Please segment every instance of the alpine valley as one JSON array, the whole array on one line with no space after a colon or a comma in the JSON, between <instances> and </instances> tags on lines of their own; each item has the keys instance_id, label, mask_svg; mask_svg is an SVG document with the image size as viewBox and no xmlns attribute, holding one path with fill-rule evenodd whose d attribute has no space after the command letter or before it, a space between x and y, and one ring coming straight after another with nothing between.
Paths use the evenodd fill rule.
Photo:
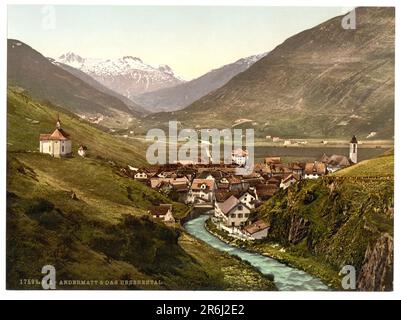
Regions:
<instances>
[{"instance_id":1,"label":"alpine valley","mask_svg":"<svg viewBox=\"0 0 401 320\"><path fill-rule=\"evenodd\" d=\"M246 70L257 61L267 54L260 54L244 58L232 63L211 71L195 79L172 87L158 90L142 94L135 98L134 100L152 112L163 111L172 111L182 109L211 92L221 87L238 74Z\"/></svg>"},{"instance_id":2,"label":"alpine valley","mask_svg":"<svg viewBox=\"0 0 401 320\"><path fill-rule=\"evenodd\" d=\"M119 58L88 58L75 53L79 48L61 49L66 54L50 57L18 39L8 39L7 92L7 181L6 286L13 290L41 290L42 266L53 265L57 274L57 289L210 290L249 291L330 290L393 291L394 229L394 74L395 9L390 7L355 8L356 29L343 29L343 16L337 16L292 36L275 47L218 67L190 81L184 80L165 64L154 66L146 63L133 52ZM150 128L164 129L175 119L179 129L255 129L255 145L229 149L230 163L202 163L198 160L178 160L171 163L149 164L146 155L149 143L144 136ZM160 303L159 313L188 315L190 311ZM353 270L354 277L348 286L344 286L344 267ZM252 151L255 146L255 163L250 172L236 169L248 166ZM130 21L136 17L138 8L126 6ZM67 35L58 32L60 44Z\"/></svg>"},{"instance_id":3,"label":"alpine valley","mask_svg":"<svg viewBox=\"0 0 401 320\"><path fill-rule=\"evenodd\" d=\"M182 110L149 115L149 121L154 127L161 126L171 119L179 120L184 127L200 127L225 128L229 126L252 127L260 137L273 135L296 138L317 137L348 137L353 134L365 137L372 132L377 133L376 138L392 139L394 132L394 54L395 28L394 8L357 8L355 13L358 18L356 29L345 30L341 27L342 16L333 18L313 28L304 31L289 38L243 72L234 77L222 87L209 93Z\"/></svg>"}]
</instances>

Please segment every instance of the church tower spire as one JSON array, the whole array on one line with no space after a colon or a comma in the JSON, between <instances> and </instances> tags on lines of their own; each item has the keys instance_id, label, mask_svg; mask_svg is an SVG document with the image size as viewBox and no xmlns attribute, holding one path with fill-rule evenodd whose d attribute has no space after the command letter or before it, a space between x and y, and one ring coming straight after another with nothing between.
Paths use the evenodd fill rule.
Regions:
<instances>
[{"instance_id":1,"label":"church tower spire","mask_svg":"<svg viewBox=\"0 0 401 320\"><path fill-rule=\"evenodd\" d=\"M60 118L58 113L57 119L56 126L57 129L61 129L61 123Z\"/></svg>"},{"instance_id":2,"label":"church tower spire","mask_svg":"<svg viewBox=\"0 0 401 320\"><path fill-rule=\"evenodd\" d=\"M354 134L350 142L350 146L349 157L350 159L354 164L357 163L357 148L358 142L355 135Z\"/></svg>"}]
</instances>

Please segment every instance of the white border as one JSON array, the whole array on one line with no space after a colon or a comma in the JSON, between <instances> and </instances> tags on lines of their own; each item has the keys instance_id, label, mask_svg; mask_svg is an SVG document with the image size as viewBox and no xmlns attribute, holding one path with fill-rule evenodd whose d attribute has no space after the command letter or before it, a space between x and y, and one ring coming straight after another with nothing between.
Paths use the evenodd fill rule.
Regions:
<instances>
[{"instance_id":1,"label":"white border","mask_svg":"<svg viewBox=\"0 0 401 320\"><path fill-rule=\"evenodd\" d=\"M133 300L149 299L162 300L174 299L181 300L187 299L196 300L234 299L243 300L253 299L257 300L296 299L347 299L351 300L362 299L370 300L385 299L398 299L401 295L401 287L399 274L400 252L400 242L401 226L398 222L397 215L400 208L398 199L395 200L394 237L395 241L394 272L394 292L273 292L236 292L202 291L62 291L5 291L5 233L6 229L5 222L6 205L5 201L6 189L6 74L2 74L0 78L2 115L0 129L2 150L0 154L1 170L0 200L2 215L0 221L0 230L3 231L1 239L0 252L1 261L0 268L0 299L97 299L112 300L116 299ZM368 0L362 1L345 0L327 1L312 0L308 1L274 0L269 1L257 0L170 0L139 0L111 1L100 0L96 1L80 0L61 1L57 2L44 0L39 2L30 0L16 1L9 0L5 3L1 3L0 17L1 51L1 59L2 71L6 70L6 60L7 48L6 44L7 32L7 14L6 5L23 4L39 4L94 5L98 4L109 5L172 5L227 6L231 5L238 6L313 6L317 7L330 6L356 7L361 6L396 6L396 30L400 30L400 20L398 12L399 8L396 1L385 0L379 1ZM400 66L399 59L399 51L400 41L399 32L396 32L396 78ZM400 168L395 165L395 194L400 194ZM400 127L395 126L396 153L396 165L398 162L398 148L400 136ZM399 103L400 83L396 81L395 92L395 106ZM395 113L395 118L398 123L399 112L396 106Z\"/></svg>"}]
</instances>

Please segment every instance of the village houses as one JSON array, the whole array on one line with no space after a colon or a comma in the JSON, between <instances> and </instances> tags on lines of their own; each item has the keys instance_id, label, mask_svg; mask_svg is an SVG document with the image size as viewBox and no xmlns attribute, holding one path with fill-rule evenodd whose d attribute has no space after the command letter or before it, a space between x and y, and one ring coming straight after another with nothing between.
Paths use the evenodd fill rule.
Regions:
<instances>
[{"instance_id":1,"label":"village houses","mask_svg":"<svg viewBox=\"0 0 401 320\"><path fill-rule=\"evenodd\" d=\"M163 222L170 223L174 223L175 219L173 215L173 209L171 204L162 204L158 206L154 206L148 211L152 216L153 218L162 220Z\"/></svg>"},{"instance_id":2,"label":"village houses","mask_svg":"<svg viewBox=\"0 0 401 320\"><path fill-rule=\"evenodd\" d=\"M247 162L248 158L248 151L240 148L238 148L232 152L232 162L237 165L240 166L245 166Z\"/></svg>"},{"instance_id":3,"label":"village houses","mask_svg":"<svg viewBox=\"0 0 401 320\"><path fill-rule=\"evenodd\" d=\"M332 173L343 168L350 166L350 161L346 156L333 154L335 155L328 156L324 153L320 159L320 162L324 163L326 165L328 173Z\"/></svg>"},{"instance_id":4,"label":"village houses","mask_svg":"<svg viewBox=\"0 0 401 320\"><path fill-rule=\"evenodd\" d=\"M259 220L257 221L244 227L244 234L251 240L258 240L267 237L268 233L270 229L270 224L266 222L263 220Z\"/></svg>"},{"instance_id":5,"label":"village houses","mask_svg":"<svg viewBox=\"0 0 401 320\"><path fill-rule=\"evenodd\" d=\"M249 187L246 191L242 192L238 197L238 200L249 208L251 209L255 209L255 205L258 200L258 196L256 192L256 188L254 187Z\"/></svg>"},{"instance_id":6,"label":"village houses","mask_svg":"<svg viewBox=\"0 0 401 320\"><path fill-rule=\"evenodd\" d=\"M229 198L222 202L215 202L215 217L219 218L227 227L237 227L244 226L248 219L251 209L243 203L237 199L233 194Z\"/></svg>"},{"instance_id":7,"label":"village houses","mask_svg":"<svg viewBox=\"0 0 401 320\"><path fill-rule=\"evenodd\" d=\"M326 164L323 163L318 161L316 161L312 163L306 163L304 173L304 179L316 179L320 177L321 177L327 173Z\"/></svg>"},{"instance_id":8,"label":"village houses","mask_svg":"<svg viewBox=\"0 0 401 320\"><path fill-rule=\"evenodd\" d=\"M357 160L357 141L354 136L350 142L350 157L334 154L330 156L323 154L318 160L311 162L296 161L285 164L279 156L265 157L263 163L256 163L253 172L247 175L237 175L236 168L245 164L248 155L246 151L238 149L232 152L233 165L221 164L184 164L180 163L143 169L133 168L131 177L149 185L153 189L157 190L172 200L207 210L213 209L214 213L212 221L220 228L224 229L233 236L243 239L254 240L266 237L270 229L270 225L264 220L253 221L250 219L252 212L265 201L274 196L280 189L285 190L296 184L303 179L316 179L351 165ZM150 212L154 218L170 221L174 219L171 212L171 205L161 205L152 208Z\"/></svg>"},{"instance_id":9,"label":"village houses","mask_svg":"<svg viewBox=\"0 0 401 320\"><path fill-rule=\"evenodd\" d=\"M284 189L284 190L286 189L300 180L300 176L296 174L292 173L285 178L281 180L280 184L280 188Z\"/></svg>"},{"instance_id":10,"label":"village houses","mask_svg":"<svg viewBox=\"0 0 401 320\"><path fill-rule=\"evenodd\" d=\"M144 170L137 170L134 175L134 178L138 180L147 180L149 177L148 173Z\"/></svg>"},{"instance_id":11,"label":"village houses","mask_svg":"<svg viewBox=\"0 0 401 320\"><path fill-rule=\"evenodd\" d=\"M213 205L214 198L216 186L214 177L210 177L207 179L201 179L195 178L192 183L191 187L188 194L187 203L194 204L206 204Z\"/></svg>"}]
</instances>

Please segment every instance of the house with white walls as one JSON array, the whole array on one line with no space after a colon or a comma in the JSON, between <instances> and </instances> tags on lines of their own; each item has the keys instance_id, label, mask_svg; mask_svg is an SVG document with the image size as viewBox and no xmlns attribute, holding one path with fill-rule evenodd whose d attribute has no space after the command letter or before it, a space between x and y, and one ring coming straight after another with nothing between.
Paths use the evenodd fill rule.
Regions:
<instances>
[{"instance_id":1,"label":"house with white walls","mask_svg":"<svg viewBox=\"0 0 401 320\"><path fill-rule=\"evenodd\" d=\"M249 218L249 216L251 209L241 202L233 195L223 202L218 202L216 201L214 206L215 210L214 216L223 222L225 226L230 227L237 227L244 226Z\"/></svg>"}]
</instances>

